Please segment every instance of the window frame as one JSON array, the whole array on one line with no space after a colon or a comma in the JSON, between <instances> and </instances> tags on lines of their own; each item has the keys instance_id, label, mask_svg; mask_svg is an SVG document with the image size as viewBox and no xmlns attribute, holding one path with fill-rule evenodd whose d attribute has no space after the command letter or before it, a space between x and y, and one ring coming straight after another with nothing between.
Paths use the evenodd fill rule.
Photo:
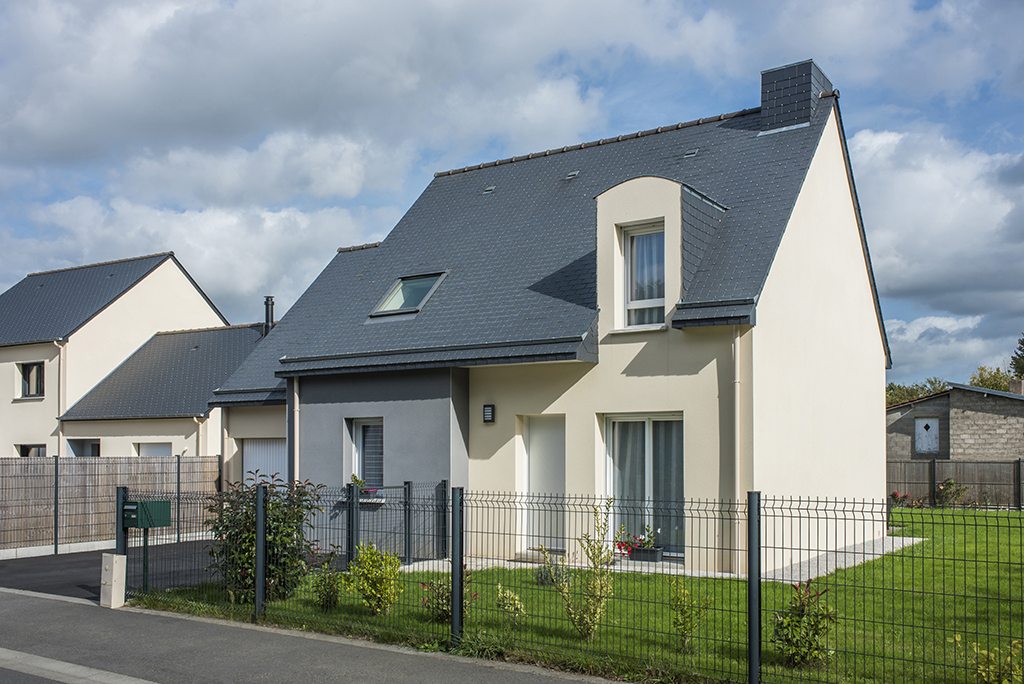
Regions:
<instances>
[{"instance_id":1,"label":"window frame","mask_svg":"<svg viewBox=\"0 0 1024 684\"><path fill-rule=\"evenodd\" d=\"M39 361L37 362L27 362L18 364L21 377L21 391L20 398L40 398L45 396L45 362ZM31 376L26 374L34 368L38 368L38 372L35 378L35 387L31 388L32 381Z\"/></svg>"},{"instance_id":2,"label":"window frame","mask_svg":"<svg viewBox=\"0 0 1024 684\"><path fill-rule=\"evenodd\" d=\"M661 328L665 326L665 297L641 300L632 300L633 278L632 238L638 236L658 233L662 234L663 245L662 249L663 255L662 271L663 287L667 285L666 279L665 248L665 225L664 218L621 227L624 286L623 299L623 329ZM630 324L630 311L661 308L662 314L661 322L655 323L648 323Z\"/></svg>"},{"instance_id":3,"label":"window frame","mask_svg":"<svg viewBox=\"0 0 1024 684\"><path fill-rule=\"evenodd\" d=\"M447 275L449 271L427 271L401 276L395 280L382 298L378 302L369 316L373 318L418 314L436 291ZM419 279L429 277L436 277L435 281L431 287L416 306L383 311L381 309L399 289L404 281Z\"/></svg>"},{"instance_id":4,"label":"window frame","mask_svg":"<svg viewBox=\"0 0 1024 684\"><path fill-rule=\"evenodd\" d=\"M384 487L384 465L386 452L384 448L383 417L377 418L360 418L352 420L352 442L353 446L352 473L355 477L364 480L366 489L371 490ZM381 477L380 482L371 482L366 478L365 455L363 440L363 427L380 425L382 446L380 458L380 465Z\"/></svg>"}]
</instances>

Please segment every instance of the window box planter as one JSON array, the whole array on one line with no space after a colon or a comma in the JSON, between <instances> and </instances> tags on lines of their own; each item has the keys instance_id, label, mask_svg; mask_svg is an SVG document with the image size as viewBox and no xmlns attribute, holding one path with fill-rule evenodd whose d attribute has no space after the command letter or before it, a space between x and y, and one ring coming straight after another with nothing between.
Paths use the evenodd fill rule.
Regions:
<instances>
[{"instance_id":1,"label":"window box planter","mask_svg":"<svg viewBox=\"0 0 1024 684\"><path fill-rule=\"evenodd\" d=\"M663 547L652 548L636 547L629 552L629 559L632 561L657 562L661 562L663 558Z\"/></svg>"}]
</instances>

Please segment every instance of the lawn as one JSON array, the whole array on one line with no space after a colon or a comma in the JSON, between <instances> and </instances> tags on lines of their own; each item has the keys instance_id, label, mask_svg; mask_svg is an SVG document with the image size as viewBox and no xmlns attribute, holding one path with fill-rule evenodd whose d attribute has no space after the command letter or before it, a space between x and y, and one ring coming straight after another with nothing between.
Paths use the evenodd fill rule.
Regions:
<instances>
[{"instance_id":1,"label":"lawn","mask_svg":"<svg viewBox=\"0 0 1024 684\"><path fill-rule=\"evenodd\" d=\"M787 667L772 639L775 612L783 610L794 591L788 584L762 583L762 660L764 681L897 682L975 682L975 673L968 652L952 641L958 633L968 645L977 641L984 649L1008 648L1012 639L1024 637L1024 523L1019 512L896 509L892 519L892 534L926 539L876 560L814 579L812 589L825 591L822 598L839 616L826 644L834 653L824 665L807 668ZM543 663L584 672L651 681L744 680L746 671L746 579L687 577L683 582L693 597L712 599L707 617L696 630L688 652L672 624L669 576L613 572L613 597L592 640L583 640L569 621L556 589L536 583L534 567L473 570L468 593L477 595L467 612L463 653ZM427 595L419 583L438 577L439 573L401 573L404 591L388 615L372 616L356 594L343 593L338 607L326 612L315 607L310 581L302 585L289 599L268 604L265 622L324 632L357 635L429 649L448 648L449 625L431 622L421 600ZM252 606L229 606L217 584L141 596L139 604L251 620ZM495 607L499 583L519 596L527 614L515 624Z\"/></svg>"}]
</instances>

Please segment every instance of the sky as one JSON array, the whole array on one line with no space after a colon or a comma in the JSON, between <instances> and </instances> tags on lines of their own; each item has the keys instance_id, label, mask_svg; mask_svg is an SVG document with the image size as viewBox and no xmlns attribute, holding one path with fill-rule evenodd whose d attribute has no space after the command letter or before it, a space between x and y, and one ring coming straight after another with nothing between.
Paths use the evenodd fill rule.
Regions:
<instances>
[{"instance_id":1,"label":"sky","mask_svg":"<svg viewBox=\"0 0 1024 684\"><path fill-rule=\"evenodd\" d=\"M1005 366L1024 328L1024 38L1024 3L1017 1L792 0L780 2L632 0L385 0L369 3L303 0L6 1L0 5L0 292L32 272L172 250L233 324L263 320L263 295L275 295L280 317L330 260L338 247L382 240L428 184L434 172L759 106L760 70L813 58L841 92L840 103L893 361L889 381L914 382L933 375L964 383L979 365Z\"/></svg>"}]
</instances>

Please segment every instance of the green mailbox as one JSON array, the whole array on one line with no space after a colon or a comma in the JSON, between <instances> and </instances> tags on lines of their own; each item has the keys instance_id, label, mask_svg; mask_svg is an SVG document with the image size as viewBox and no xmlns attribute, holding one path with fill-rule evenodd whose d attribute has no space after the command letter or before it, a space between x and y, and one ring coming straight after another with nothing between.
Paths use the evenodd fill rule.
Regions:
<instances>
[{"instance_id":1,"label":"green mailbox","mask_svg":"<svg viewBox=\"0 0 1024 684\"><path fill-rule=\"evenodd\" d=\"M145 529L171 526L171 509L169 500L152 500L148 501L131 501L125 502L122 512L122 527L129 528Z\"/></svg>"}]
</instances>

